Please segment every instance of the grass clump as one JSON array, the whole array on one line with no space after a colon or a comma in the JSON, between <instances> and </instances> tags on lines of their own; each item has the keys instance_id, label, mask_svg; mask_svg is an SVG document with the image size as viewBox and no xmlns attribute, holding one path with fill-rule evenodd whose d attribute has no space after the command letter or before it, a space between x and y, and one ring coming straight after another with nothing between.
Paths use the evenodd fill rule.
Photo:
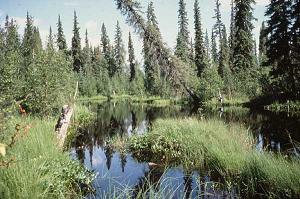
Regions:
<instances>
[{"instance_id":1,"label":"grass clump","mask_svg":"<svg viewBox=\"0 0 300 199\"><path fill-rule=\"evenodd\" d=\"M220 121L189 119L168 119L166 120L158 120L149 134L139 137L133 137L130 141L129 148L136 157L142 160L149 156L146 161L151 161L162 162L166 164L180 164L189 170L201 170L205 169L215 174L223 179L224 183L229 184L233 183L240 187L242 195L252 197L259 193L268 197L300 197L300 162L297 160L287 160L284 156L271 154L267 152L260 153L254 149L254 140L247 130L241 126L235 125L226 125Z\"/></svg>"},{"instance_id":2,"label":"grass clump","mask_svg":"<svg viewBox=\"0 0 300 199\"><path fill-rule=\"evenodd\" d=\"M10 199L27 198L79 198L83 195L85 191L91 190L90 185L94 175L87 171L77 162L71 160L68 153L63 153L58 147L57 141L54 132L55 121L52 119L44 120L28 117L30 118L17 118L10 122L10 124L17 124L21 127L17 135L18 138L12 146L8 148L6 157L0 157L3 162L9 159L13 159L12 163L4 167L0 168L0 198ZM6 133L7 137L15 137L16 133L12 127ZM28 131L26 131L21 126L25 126Z\"/></svg>"},{"instance_id":3,"label":"grass clump","mask_svg":"<svg viewBox=\"0 0 300 199\"><path fill-rule=\"evenodd\" d=\"M296 113L300 112L300 101L288 101L284 103L281 103L277 101L275 102L270 105L264 106L264 109L276 112L298 112Z\"/></svg>"}]
</instances>

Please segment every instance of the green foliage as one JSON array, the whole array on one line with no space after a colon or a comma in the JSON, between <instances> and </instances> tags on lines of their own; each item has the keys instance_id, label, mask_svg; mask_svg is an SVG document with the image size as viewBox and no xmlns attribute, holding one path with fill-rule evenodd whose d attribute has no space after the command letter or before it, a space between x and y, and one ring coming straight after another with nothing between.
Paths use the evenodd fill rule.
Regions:
<instances>
[{"instance_id":1,"label":"green foliage","mask_svg":"<svg viewBox=\"0 0 300 199\"><path fill-rule=\"evenodd\" d=\"M195 63L197 70L197 76L200 77L204 69L205 67L206 69L206 59L207 59L205 50L203 37L200 12L199 4L198 0L196 0L194 4L194 8L195 28Z\"/></svg>"},{"instance_id":2,"label":"green foliage","mask_svg":"<svg viewBox=\"0 0 300 199\"><path fill-rule=\"evenodd\" d=\"M253 48L252 31L254 27L253 26L252 21L254 17L253 16L253 12L252 4L256 1L252 0L235 0L235 28L234 47L233 51L234 61L233 69L232 70L236 73L247 70L249 71L254 65L253 58L253 54L252 50Z\"/></svg>"},{"instance_id":3,"label":"green foliage","mask_svg":"<svg viewBox=\"0 0 300 199\"><path fill-rule=\"evenodd\" d=\"M189 63L189 38L188 21L186 8L186 4L184 0L179 0L178 20L179 31L178 33L176 46L175 51L175 55L183 61L187 63Z\"/></svg>"},{"instance_id":4,"label":"green foliage","mask_svg":"<svg viewBox=\"0 0 300 199\"><path fill-rule=\"evenodd\" d=\"M128 48L129 60L128 58L130 70L130 82L131 82L135 79L136 75L136 69L135 71L136 67L135 69L136 62L135 58L134 49L131 36L131 33L129 32Z\"/></svg>"},{"instance_id":5,"label":"green foliage","mask_svg":"<svg viewBox=\"0 0 300 199\"><path fill-rule=\"evenodd\" d=\"M65 36L63 30L62 24L61 22L60 15L58 16L57 31L57 42L56 40L59 51L60 50L61 50L65 51L67 48L67 46Z\"/></svg>"},{"instance_id":6,"label":"green foliage","mask_svg":"<svg viewBox=\"0 0 300 199\"><path fill-rule=\"evenodd\" d=\"M73 64L73 70L78 73L82 70L82 59L81 44L81 40L79 31L80 29L78 26L78 21L76 13L76 11L74 11L74 19L72 43L71 54L72 52Z\"/></svg>"},{"instance_id":7,"label":"green foliage","mask_svg":"<svg viewBox=\"0 0 300 199\"><path fill-rule=\"evenodd\" d=\"M17 97L19 97L21 89L20 90L21 84L19 71L21 68L21 58L22 58L20 50L20 46L21 46L19 37L18 33L17 24L13 20L9 21L8 15L6 19L5 29L0 28L0 91L2 100L4 104L8 105Z\"/></svg>"},{"instance_id":8,"label":"green foliage","mask_svg":"<svg viewBox=\"0 0 300 199\"><path fill-rule=\"evenodd\" d=\"M29 118L23 119L17 118L9 122L10 127L6 132L6 136L10 137L15 130L11 127L15 124L27 125L31 126L26 137L25 132L21 131L22 135L13 147L9 149L6 158L15 157L15 161L7 168L0 168L0 198L14 199L23 198L82 198L83 192L82 185L85 185L87 189L91 186L91 182L94 178L94 175L87 171L78 163L71 160L68 153L64 153L59 149L57 147L57 141L54 135L54 130L55 120L42 120L34 118Z\"/></svg>"},{"instance_id":9,"label":"green foliage","mask_svg":"<svg viewBox=\"0 0 300 199\"><path fill-rule=\"evenodd\" d=\"M213 98L218 96L220 89L224 88L223 87L223 82L220 76L219 75L217 70L215 66L210 67L212 68L205 68L201 77L199 80L199 83L198 92L201 97L202 101L207 101Z\"/></svg>"},{"instance_id":10,"label":"green foliage","mask_svg":"<svg viewBox=\"0 0 300 199\"><path fill-rule=\"evenodd\" d=\"M31 112L36 113L42 115L50 115L59 110L64 103L68 102L70 94L74 92L73 88L75 84L72 73L70 71L71 67L70 62L67 61L63 52L43 51L37 54L35 58L28 68L30 72L28 75L28 80L25 86L26 91L25 92L26 96L23 102L24 107Z\"/></svg>"},{"instance_id":11,"label":"green foliage","mask_svg":"<svg viewBox=\"0 0 300 199\"><path fill-rule=\"evenodd\" d=\"M144 79L144 75L142 71L137 67L135 69L136 73L135 77L129 84L129 94L132 95L143 96L145 93ZM138 64L137 66L139 66Z\"/></svg>"},{"instance_id":12,"label":"green foliage","mask_svg":"<svg viewBox=\"0 0 300 199\"><path fill-rule=\"evenodd\" d=\"M151 40L149 40L153 37L161 38L160 29L159 31L158 24L154 11L153 3L152 2L148 5L147 14L147 34L144 35L143 42L144 63L145 77L145 87L148 94L153 95L160 95L161 87L160 88L161 83L162 71L162 63L160 59L159 61L159 55L153 45L151 45Z\"/></svg>"},{"instance_id":13,"label":"green foliage","mask_svg":"<svg viewBox=\"0 0 300 199\"><path fill-rule=\"evenodd\" d=\"M117 21L115 36L114 45L114 55L115 65L115 69L114 73L119 74L119 75L123 73L124 73L125 57L125 48L122 37L122 31L119 24L119 21Z\"/></svg>"},{"instance_id":14,"label":"green foliage","mask_svg":"<svg viewBox=\"0 0 300 199\"><path fill-rule=\"evenodd\" d=\"M300 196L299 181L300 173L298 160L286 160L283 156L279 155L270 154L266 152L260 153L253 148L254 141L245 128L234 124L226 125L221 121L190 119L168 119L155 121L150 133L143 136L130 138L130 148L133 154L134 154L143 161L145 160L162 164L170 164L181 165L188 170L192 170L196 169L202 171L205 169L217 174L227 183L231 183L238 187L243 195L249 197L258 196L255 194L262 194L263 197L287 197L296 198Z\"/></svg>"}]
</instances>

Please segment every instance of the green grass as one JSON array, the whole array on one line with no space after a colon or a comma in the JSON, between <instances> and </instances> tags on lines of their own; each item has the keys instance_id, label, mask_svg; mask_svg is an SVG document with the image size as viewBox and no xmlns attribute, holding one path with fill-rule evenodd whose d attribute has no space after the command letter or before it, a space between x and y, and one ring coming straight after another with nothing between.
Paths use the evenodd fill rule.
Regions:
<instances>
[{"instance_id":1,"label":"green grass","mask_svg":"<svg viewBox=\"0 0 300 199\"><path fill-rule=\"evenodd\" d=\"M109 99L105 96L99 95L90 97L85 96L81 96L78 100L79 101L101 101L99 102L103 101L107 101Z\"/></svg>"},{"instance_id":2,"label":"green grass","mask_svg":"<svg viewBox=\"0 0 300 199\"><path fill-rule=\"evenodd\" d=\"M164 98L157 96L144 96L124 95L120 95L110 96L110 98L104 96L98 95L100 96L86 97L82 97L78 100L81 101L94 101L103 102L108 100L115 101L129 101L133 103L144 104L151 105L157 107L163 107L172 105L176 105L185 103L185 101L181 99L175 98Z\"/></svg>"},{"instance_id":3,"label":"green grass","mask_svg":"<svg viewBox=\"0 0 300 199\"><path fill-rule=\"evenodd\" d=\"M299 160L287 160L284 156L271 154L267 152L259 153L254 148L254 140L247 130L240 126L236 125L227 126L222 121L199 121L196 119L168 119L166 120L158 120L154 125L152 130L149 134L139 137L133 137L130 141L129 148L134 155L139 159L153 162L169 164L180 164L189 170L208 170L220 176L225 184L235 184L239 186L244 197L248 196L253 198L253 194L260 193L267 197L300 197L300 164Z\"/></svg>"},{"instance_id":4,"label":"green grass","mask_svg":"<svg viewBox=\"0 0 300 199\"><path fill-rule=\"evenodd\" d=\"M82 184L90 184L93 177L93 175L85 170L79 163L71 160L68 153L62 152L58 147L54 131L55 120L51 119L45 119L29 118L17 118L10 121L9 128L6 133L6 138L10 138L11 135L15 134L14 125L19 123L21 127L29 125L31 127L26 136L26 132L21 128L16 142L12 147L7 149L7 154L5 158L0 157L0 161L4 161L13 158L15 159L12 164L5 168L0 168L0 198L11 199L26 198L81 198L83 191L79 185ZM6 143L9 143L10 139L6 139Z\"/></svg>"},{"instance_id":5,"label":"green grass","mask_svg":"<svg viewBox=\"0 0 300 199\"><path fill-rule=\"evenodd\" d=\"M230 99L226 98L225 97L223 105L226 106L242 106L246 103L249 102L249 98L243 97L237 97L239 98L234 98ZM209 106L214 106L212 107L219 106L220 106L220 103L218 99L216 98L214 98L209 101L204 103L204 105Z\"/></svg>"},{"instance_id":6,"label":"green grass","mask_svg":"<svg viewBox=\"0 0 300 199\"><path fill-rule=\"evenodd\" d=\"M278 101L276 102L275 102L270 105L265 106L264 109L269 110L276 112L300 112L300 101L289 101L285 103L279 103Z\"/></svg>"}]
</instances>

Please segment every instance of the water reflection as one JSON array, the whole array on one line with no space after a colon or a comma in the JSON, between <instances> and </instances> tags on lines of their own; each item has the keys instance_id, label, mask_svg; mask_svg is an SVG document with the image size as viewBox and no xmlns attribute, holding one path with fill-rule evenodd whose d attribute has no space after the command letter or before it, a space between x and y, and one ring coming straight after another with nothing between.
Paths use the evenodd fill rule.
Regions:
<instances>
[{"instance_id":1,"label":"water reflection","mask_svg":"<svg viewBox=\"0 0 300 199\"><path fill-rule=\"evenodd\" d=\"M85 129L80 129L80 134L76 140L74 140L71 155L76 158L81 162L89 169L97 173L97 178L94 183L96 190L95 196L90 196L91 198L96 197L106 196L115 191L124 192L124 189L132 189L132 197L136 196L141 190L148 190L148 185L151 184L155 192L159 192L168 198L206 198L233 197L237 196L237 192L234 187L229 190L216 186L221 180L204 172L201 176L198 172L186 172L180 168L170 168L166 170L159 168L153 168L146 162L141 163L135 160L131 154L116 151L109 143L112 138L117 136L121 138L131 137L134 133L140 135L148 132L151 125L157 118L177 118L190 116L194 112L187 109L174 106L172 107L159 108L142 105L135 105L125 102L107 103L101 104L88 104L91 109L97 113L97 118L90 126ZM242 108L225 108L221 112L217 109L204 109L200 112L207 118L220 118L227 123L240 123L250 129L257 141L256 147L258 151L269 150L283 153L294 154L299 153L299 148L290 140L299 141L300 119L296 116L290 116L282 114L275 114L267 112L260 113Z\"/></svg>"}]
</instances>

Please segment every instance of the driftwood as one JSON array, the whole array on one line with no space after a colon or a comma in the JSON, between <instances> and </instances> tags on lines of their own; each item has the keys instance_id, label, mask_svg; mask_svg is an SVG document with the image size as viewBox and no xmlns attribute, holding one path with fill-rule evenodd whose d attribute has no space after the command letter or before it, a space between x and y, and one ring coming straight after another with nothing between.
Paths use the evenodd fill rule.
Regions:
<instances>
[{"instance_id":1,"label":"driftwood","mask_svg":"<svg viewBox=\"0 0 300 199\"><path fill-rule=\"evenodd\" d=\"M64 143L64 141L67 135L68 128L71 122L71 118L73 114L74 110L73 106L70 106L66 105L64 106L63 106L60 117L59 118L55 127L55 130L57 134L57 138L59 142L59 146L62 147Z\"/></svg>"},{"instance_id":2,"label":"driftwood","mask_svg":"<svg viewBox=\"0 0 300 199\"><path fill-rule=\"evenodd\" d=\"M70 105L64 105L61 111L60 117L59 118L55 127L55 131L57 135L57 137L59 144L60 147L63 147L65 139L66 139L69 125L70 125L72 116L74 112L74 106L78 88L78 83L77 81L74 97L74 103Z\"/></svg>"}]
</instances>

